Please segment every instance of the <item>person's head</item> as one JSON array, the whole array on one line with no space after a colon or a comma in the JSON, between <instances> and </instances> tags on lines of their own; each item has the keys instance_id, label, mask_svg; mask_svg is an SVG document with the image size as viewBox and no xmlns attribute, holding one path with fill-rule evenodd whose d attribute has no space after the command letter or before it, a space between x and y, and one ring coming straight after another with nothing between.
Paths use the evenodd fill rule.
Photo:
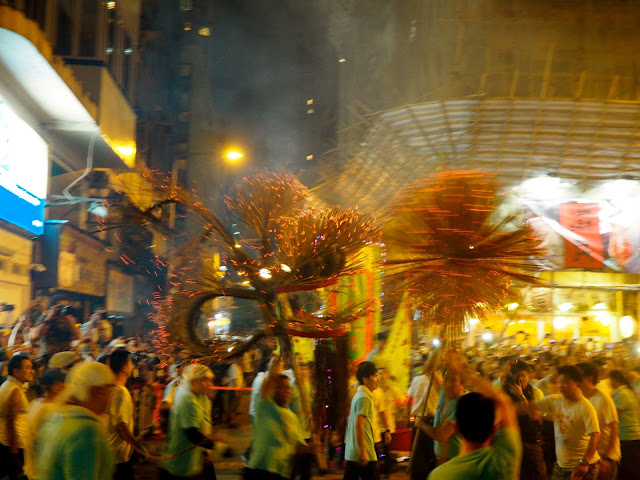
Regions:
<instances>
[{"instance_id":1,"label":"person's head","mask_svg":"<svg viewBox=\"0 0 640 480\"><path fill-rule=\"evenodd\" d=\"M609 374L609 370L608 365L605 359L601 358L595 358L592 363L596 366L597 370L598 368L598 373L600 378L607 378Z\"/></svg>"},{"instance_id":2,"label":"person's head","mask_svg":"<svg viewBox=\"0 0 640 480\"><path fill-rule=\"evenodd\" d=\"M207 367L205 365L192 363L188 365L183 369L182 376L189 383L192 392L197 395L207 394L213 386L214 375L212 371Z\"/></svg>"},{"instance_id":3,"label":"person's head","mask_svg":"<svg viewBox=\"0 0 640 480\"><path fill-rule=\"evenodd\" d=\"M513 376L517 379L518 383L523 389L527 387L530 381L531 367L528 363L519 361L512 367Z\"/></svg>"},{"instance_id":4,"label":"person's head","mask_svg":"<svg viewBox=\"0 0 640 480\"><path fill-rule=\"evenodd\" d=\"M287 407L291 401L292 397L292 390L289 377L284 374L280 374L276 380L276 387L273 399L276 404L281 407Z\"/></svg>"},{"instance_id":5,"label":"person's head","mask_svg":"<svg viewBox=\"0 0 640 480\"><path fill-rule=\"evenodd\" d=\"M32 382L34 373L33 370L32 360L25 354L19 353L12 356L8 363L8 374L20 382Z\"/></svg>"},{"instance_id":6,"label":"person's head","mask_svg":"<svg viewBox=\"0 0 640 480\"><path fill-rule=\"evenodd\" d=\"M577 366L583 374L583 380L580 386L589 386L594 387L598 382L598 369L593 363L585 362L581 362Z\"/></svg>"},{"instance_id":7,"label":"person's head","mask_svg":"<svg viewBox=\"0 0 640 480\"><path fill-rule=\"evenodd\" d=\"M483 444L489 440L494 432L495 410L495 406L493 400L475 392L462 395L458 401L456 413L456 419L458 430L464 439L469 442L476 444Z\"/></svg>"},{"instance_id":8,"label":"person's head","mask_svg":"<svg viewBox=\"0 0 640 480\"><path fill-rule=\"evenodd\" d=\"M374 363L369 361L365 361L360 363L356 372L356 377L359 383L367 388L371 391L375 390L378 386L379 380L378 371Z\"/></svg>"},{"instance_id":9,"label":"person's head","mask_svg":"<svg viewBox=\"0 0 640 480\"><path fill-rule=\"evenodd\" d=\"M264 355L260 360L258 367L258 372L266 372L268 369L272 356L271 354L267 354L269 355Z\"/></svg>"},{"instance_id":10,"label":"person's head","mask_svg":"<svg viewBox=\"0 0 640 480\"><path fill-rule=\"evenodd\" d=\"M616 389L624 385L629 385L626 377L622 371L618 370L613 370L609 372L609 377L613 388Z\"/></svg>"},{"instance_id":11,"label":"person's head","mask_svg":"<svg viewBox=\"0 0 640 480\"><path fill-rule=\"evenodd\" d=\"M56 353L50 358L47 367L50 368L59 368L66 372L68 372L74 365L82 360L82 357L76 353L71 351L65 351Z\"/></svg>"},{"instance_id":12,"label":"person's head","mask_svg":"<svg viewBox=\"0 0 640 480\"><path fill-rule=\"evenodd\" d=\"M45 396L50 400L54 400L64 390L66 374L60 368L47 368L40 377L40 383L44 390Z\"/></svg>"},{"instance_id":13,"label":"person's head","mask_svg":"<svg viewBox=\"0 0 640 480\"><path fill-rule=\"evenodd\" d=\"M110 355L105 353L102 353L96 357L96 362L106 365L109 363L109 359Z\"/></svg>"},{"instance_id":14,"label":"person's head","mask_svg":"<svg viewBox=\"0 0 640 480\"><path fill-rule=\"evenodd\" d=\"M445 394L448 399L453 399L462 396L464 392L464 385L460 376L460 374L453 371L447 368L444 375L444 379L443 387Z\"/></svg>"},{"instance_id":15,"label":"person's head","mask_svg":"<svg viewBox=\"0 0 640 480\"><path fill-rule=\"evenodd\" d=\"M498 363L499 368L500 372L500 375L504 376L508 376L511 375L512 371L512 356L503 356L499 358Z\"/></svg>"},{"instance_id":16,"label":"person's head","mask_svg":"<svg viewBox=\"0 0 640 480\"><path fill-rule=\"evenodd\" d=\"M128 350L124 348L116 348L110 355L108 364L116 376L127 378L131 376L133 369L133 365L130 354Z\"/></svg>"},{"instance_id":17,"label":"person's head","mask_svg":"<svg viewBox=\"0 0 640 480\"><path fill-rule=\"evenodd\" d=\"M100 415L106 412L109 406L116 379L111 369L107 366L101 363L95 362L85 362L74 365L67 375L65 385L65 394L69 403L77 404L88 409L97 415Z\"/></svg>"},{"instance_id":18,"label":"person's head","mask_svg":"<svg viewBox=\"0 0 640 480\"><path fill-rule=\"evenodd\" d=\"M564 365L558 369L558 388L561 394L567 399L574 400L580 396L580 385L583 380L583 374L576 366L570 365Z\"/></svg>"},{"instance_id":19,"label":"person's head","mask_svg":"<svg viewBox=\"0 0 640 480\"><path fill-rule=\"evenodd\" d=\"M69 306L70 302L69 298L62 294L58 294L53 296L52 296L49 301L49 306L52 307L56 305L62 305Z\"/></svg>"}]
</instances>

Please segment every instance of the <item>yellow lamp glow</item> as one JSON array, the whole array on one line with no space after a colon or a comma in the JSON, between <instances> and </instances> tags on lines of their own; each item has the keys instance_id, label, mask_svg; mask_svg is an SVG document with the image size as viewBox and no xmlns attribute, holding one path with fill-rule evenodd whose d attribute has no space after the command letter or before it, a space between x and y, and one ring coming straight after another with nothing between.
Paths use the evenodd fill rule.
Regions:
<instances>
[{"instance_id":1,"label":"yellow lamp glow","mask_svg":"<svg viewBox=\"0 0 640 480\"><path fill-rule=\"evenodd\" d=\"M516 310L519 306L519 304L515 302L507 305L507 309L510 311Z\"/></svg>"},{"instance_id":2,"label":"yellow lamp glow","mask_svg":"<svg viewBox=\"0 0 640 480\"><path fill-rule=\"evenodd\" d=\"M226 152L224 156L228 161L232 163L236 162L241 159L244 158L244 154L236 150L230 150Z\"/></svg>"},{"instance_id":3,"label":"yellow lamp glow","mask_svg":"<svg viewBox=\"0 0 640 480\"><path fill-rule=\"evenodd\" d=\"M553 325L556 330L563 330L567 328L569 324L569 320L567 317L559 316L555 317L553 321Z\"/></svg>"},{"instance_id":4,"label":"yellow lamp glow","mask_svg":"<svg viewBox=\"0 0 640 480\"><path fill-rule=\"evenodd\" d=\"M637 324L636 320L630 316L624 316L620 318L619 323L620 333L623 338L628 338L632 336L635 332Z\"/></svg>"},{"instance_id":5,"label":"yellow lamp glow","mask_svg":"<svg viewBox=\"0 0 640 480\"><path fill-rule=\"evenodd\" d=\"M595 314L595 319L599 321L605 327L610 325L611 321L611 316L609 312L605 311L597 311Z\"/></svg>"},{"instance_id":6,"label":"yellow lamp glow","mask_svg":"<svg viewBox=\"0 0 640 480\"><path fill-rule=\"evenodd\" d=\"M567 302L560 304L558 307L558 309L565 312L570 310L573 308L573 304L569 302Z\"/></svg>"}]
</instances>

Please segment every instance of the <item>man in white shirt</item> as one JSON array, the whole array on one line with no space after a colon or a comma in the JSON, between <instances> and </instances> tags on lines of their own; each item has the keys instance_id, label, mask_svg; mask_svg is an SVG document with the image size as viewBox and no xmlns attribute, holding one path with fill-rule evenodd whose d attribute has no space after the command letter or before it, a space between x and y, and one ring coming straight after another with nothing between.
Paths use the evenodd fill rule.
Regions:
<instances>
[{"instance_id":1,"label":"man in white shirt","mask_svg":"<svg viewBox=\"0 0 640 480\"><path fill-rule=\"evenodd\" d=\"M599 468L599 480L613 480L617 478L618 468L618 464L621 458L621 451L619 437L619 423L618 414L612 398L595 386L598 384L598 369L593 363L581 363L577 365L583 373L584 378L580 386L583 394L592 404L596 411L600 428L600 439L597 450L601 458Z\"/></svg>"},{"instance_id":2,"label":"man in white shirt","mask_svg":"<svg viewBox=\"0 0 640 480\"><path fill-rule=\"evenodd\" d=\"M27 412L29 404L25 393L28 387L28 383L33 379L33 369L32 362L27 355L19 353L13 356L8 363L8 378L0 387L0 478L7 478L11 480L22 478L22 467L24 460L24 449L27 432Z\"/></svg>"},{"instance_id":3,"label":"man in white shirt","mask_svg":"<svg viewBox=\"0 0 640 480\"><path fill-rule=\"evenodd\" d=\"M229 390L225 392L224 391L223 400L224 411L226 419L225 423L232 427L236 427L236 419L240 396L238 390ZM240 388L244 387L244 374L240 365L241 358L235 358L227 370L227 379L226 386L229 387Z\"/></svg>"},{"instance_id":4,"label":"man in white shirt","mask_svg":"<svg viewBox=\"0 0 640 480\"><path fill-rule=\"evenodd\" d=\"M128 351L124 348L119 348L110 354L109 365L116 378L115 386L113 390L112 397L108 412L107 440L113 453L116 466L113 479L122 480L133 480L134 476L132 456L133 450L143 451L142 447L133 435L134 422L133 417L133 403L131 395L125 386L128 379L131 375L133 370L133 364Z\"/></svg>"},{"instance_id":5,"label":"man in white shirt","mask_svg":"<svg viewBox=\"0 0 640 480\"><path fill-rule=\"evenodd\" d=\"M553 415L557 458L551 477L552 480L564 480L574 479L595 480L598 474L598 462L600 458L597 451L597 447L600 439L600 432L597 415L594 406L581 394L580 385L583 379L582 373L576 366L566 365L558 368L559 378L558 383L560 394L550 395L537 402L530 404L532 414L537 410L544 413Z\"/></svg>"},{"instance_id":6,"label":"man in white shirt","mask_svg":"<svg viewBox=\"0 0 640 480\"><path fill-rule=\"evenodd\" d=\"M415 426L422 420L432 425L438 403L439 393L442 383L442 378L439 372L434 373L436 354L432 353L423 366L423 374L413 378L408 391L408 407L409 416L415 416L414 427L412 433L413 437L417 443L414 452L414 457L411 463L411 470L410 474L412 480L424 480L429 473L436 466L432 439ZM433 377L433 386L428 387ZM429 396L427 401L427 392L429 390ZM425 399L427 402L425 411Z\"/></svg>"}]
</instances>

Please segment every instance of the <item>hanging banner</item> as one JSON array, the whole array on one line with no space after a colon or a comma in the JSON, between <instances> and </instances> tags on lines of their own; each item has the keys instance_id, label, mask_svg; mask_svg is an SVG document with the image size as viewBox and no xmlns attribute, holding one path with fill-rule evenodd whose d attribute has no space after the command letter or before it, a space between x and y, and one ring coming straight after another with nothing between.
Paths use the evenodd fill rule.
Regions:
<instances>
[{"instance_id":1,"label":"hanging banner","mask_svg":"<svg viewBox=\"0 0 640 480\"><path fill-rule=\"evenodd\" d=\"M634 191L624 196L625 202L611 198L611 189L596 189L592 191L593 196L566 198L553 200L528 198L520 199L527 223L541 242L540 247L547 253L538 260L541 268L545 270L556 270L566 268L581 268L589 270L609 269L613 271L640 274L640 185L634 186Z\"/></svg>"},{"instance_id":2,"label":"hanging banner","mask_svg":"<svg viewBox=\"0 0 640 480\"><path fill-rule=\"evenodd\" d=\"M395 384L403 391L407 391L409 384L410 369L411 319L411 308L407 301L407 295L405 293L398 307L387 341L383 350L374 360L377 366L387 369L391 377L395 379Z\"/></svg>"},{"instance_id":3,"label":"hanging banner","mask_svg":"<svg viewBox=\"0 0 640 480\"><path fill-rule=\"evenodd\" d=\"M559 206L559 219L561 226L576 234L575 238L565 237L565 266L569 268L579 268L594 269L601 268L604 260L603 251L603 242L600 230L600 211L598 203L564 203Z\"/></svg>"},{"instance_id":4,"label":"hanging banner","mask_svg":"<svg viewBox=\"0 0 640 480\"><path fill-rule=\"evenodd\" d=\"M292 339L292 346L294 352L300 354L301 363L308 363L314 361L314 340L311 338L306 338L295 336Z\"/></svg>"}]
</instances>

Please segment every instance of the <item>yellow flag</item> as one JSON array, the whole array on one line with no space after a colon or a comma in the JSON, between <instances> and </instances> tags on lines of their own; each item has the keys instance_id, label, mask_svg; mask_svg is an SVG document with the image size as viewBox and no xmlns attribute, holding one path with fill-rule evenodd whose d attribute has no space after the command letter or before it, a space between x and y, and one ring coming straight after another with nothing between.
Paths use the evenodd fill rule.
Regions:
<instances>
[{"instance_id":1,"label":"yellow flag","mask_svg":"<svg viewBox=\"0 0 640 480\"><path fill-rule=\"evenodd\" d=\"M410 377L410 337L411 327L410 310L406 293L405 293L400 303L393 322L386 344L382 351L375 360L377 366L387 369L391 377L395 377L395 382L398 387L404 391L408 390Z\"/></svg>"}]
</instances>

